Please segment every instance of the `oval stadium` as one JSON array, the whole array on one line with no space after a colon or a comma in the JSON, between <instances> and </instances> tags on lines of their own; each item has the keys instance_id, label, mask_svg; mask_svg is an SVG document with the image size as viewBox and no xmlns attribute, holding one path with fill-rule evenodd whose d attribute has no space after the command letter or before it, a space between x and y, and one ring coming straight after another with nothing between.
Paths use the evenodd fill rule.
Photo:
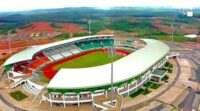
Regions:
<instances>
[{"instance_id":1,"label":"oval stadium","mask_svg":"<svg viewBox=\"0 0 200 111\"><path fill-rule=\"evenodd\" d=\"M5 61L4 66L9 79L11 81L10 88L21 87L27 92L35 96L36 99L39 95L41 98L40 104L43 102L47 102L51 106L55 104L60 104L64 107L69 104L74 104L78 106L85 103L90 103L95 106L94 98L103 95L108 96L111 91L113 85L113 92L122 96L130 95L140 89L142 85L152 79L159 82L165 75L165 73L159 73L160 69L164 67L167 59L166 57L169 52L169 47L165 44L159 41L151 39L127 39L121 40L113 35L94 35L92 36L87 36L69 39L53 43L43 45L33 46L26 49L13 55ZM111 78L112 74L114 78Z\"/></svg>"}]
</instances>

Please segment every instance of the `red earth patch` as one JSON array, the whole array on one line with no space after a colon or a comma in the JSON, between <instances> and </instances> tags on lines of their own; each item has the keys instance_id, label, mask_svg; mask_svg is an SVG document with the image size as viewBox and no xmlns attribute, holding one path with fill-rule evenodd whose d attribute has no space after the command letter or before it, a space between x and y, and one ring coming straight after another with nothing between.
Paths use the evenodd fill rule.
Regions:
<instances>
[{"instance_id":1,"label":"red earth patch","mask_svg":"<svg viewBox=\"0 0 200 111\"><path fill-rule=\"evenodd\" d=\"M70 33L74 34L79 33L86 33L87 31L83 28L75 24L71 23L53 23L59 26L61 27L59 28L54 28L51 26L52 22L33 22L27 25L23 28L19 29L16 29L17 33L35 33L48 32L46 33L61 32Z\"/></svg>"}]
</instances>

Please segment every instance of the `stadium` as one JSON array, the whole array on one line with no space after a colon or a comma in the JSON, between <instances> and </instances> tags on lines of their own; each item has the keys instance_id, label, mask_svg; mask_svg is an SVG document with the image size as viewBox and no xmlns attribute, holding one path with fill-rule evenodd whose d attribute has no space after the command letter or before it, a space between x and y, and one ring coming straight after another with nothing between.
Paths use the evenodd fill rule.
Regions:
<instances>
[{"instance_id":1,"label":"stadium","mask_svg":"<svg viewBox=\"0 0 200 111\"><path fill-rule=\"evenodd\" d=\"M87 36L74 38L44 45L34 46L28 48L8 58L4 64L9 80L13 82L9 86L13 88L22 86L24 90L33 95L35 95L35 99L39 95L41 95L41 102L49 102L51 106L55 103L57 104L61 104L65 107L66 104L77 104L79 107L81 103L93 103L95 97L101 95L107 95L111 90L111 62L113 62L113 77L114 91L121 96L126 96L131 94L138 90L142 85L152 79L159 82L166 74L161 69L167 61L166 57L169 51L169 47L160 41L150 39L132 40L117 40L114 35L95 35L93 36ZM112 51L109 49L113 49L114 55L110 56Z\"/></svg>"}]
</instances>

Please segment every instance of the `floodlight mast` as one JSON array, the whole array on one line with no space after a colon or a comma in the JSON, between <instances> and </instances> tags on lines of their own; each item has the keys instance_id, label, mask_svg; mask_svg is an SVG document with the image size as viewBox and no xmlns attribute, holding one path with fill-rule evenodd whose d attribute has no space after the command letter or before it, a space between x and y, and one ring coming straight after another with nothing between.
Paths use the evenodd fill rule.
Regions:
<instances>
[{"instance_id":1,"label":"floodlight mast","mask_svg":"<svg viewBox=\"0 0 200 111\"><path fill-rule=\"evenodd\" d=\"M174 26L172 22L171 27L171 37L172 45L174 45Z\"/></svg>"},{"instance_id":2,"label":"floodlight mast","mask_svg":"<svg viewBox=\"0 0 200 111\"><path fill-rule=\"evenodd\" d=\"M88 30L90 36L91 34L91 20L89 18L88 23Z\"/></svg>"},{"instance_id":3,"label":"floodlight mast","mask_svg":"<svg viewBox=\"0 0 200 111\"><path fill-rule=\"evenodd\" d=\"M113 45L110 49L111 61L111 104L114 105L113 100L114 91L113 84L113 58L114 54L113 49L114 51L114 47Z\"/></svg>"},{"instance_id":4,"label":"floodlight mast","mask_svg":"<svg viewBox=\"0 0 200 111\"><path fill-rule=\"evenodd\" d=\"M10 44L11 40L11 31L9 29L8 33L7 37L8 35L7 39L8 37L8 43L9 55L11 54L11 42Z\"/></svg>"}]
</instances>

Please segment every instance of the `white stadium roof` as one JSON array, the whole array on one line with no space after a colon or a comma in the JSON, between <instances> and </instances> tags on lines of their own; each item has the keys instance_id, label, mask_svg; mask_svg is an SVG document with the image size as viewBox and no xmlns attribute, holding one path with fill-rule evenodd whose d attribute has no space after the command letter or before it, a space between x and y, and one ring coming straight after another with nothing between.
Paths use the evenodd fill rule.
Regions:
<instances>
[{"instance_id":1,"label":"white stadium roof","mask_svg":"<svg viewBox=\"0 0 200 111\"><path fill-rule=\"evenodd\" d=\"M114 62L114 83L120 82L134 77L138 75L143 73L153 65L165 56L169 51L169 47L163 43L159 41L150 39L144 39L142 40L146 42L146 45L142 48L136 51L121 59ZM85 68L77 68L71 69L67 68L65 69L61 69L54 77L50 82L47 87L47 88L62 89L70 89L85 88L96 87L105 85L110 84L110 75L111 71L110 68L110 64L106 64L101 66Z\"/></svg>"},{"instance_id":2,"label":"white stadium roof","mask_svg":"<svg viewBox=\"0 0 200 111\"><path fill-rule=\"evenodd\" d=\"M111 35L94 35L96 36L91 36L79 37L70 39L57 42L43 45L35 46L36 47L31 47L27 48L27 49L15 54L9 58L5 61L4 66L12 64L19 62L25 61L27 60L31 60L34 54L36 54L38 52L47 48L53 47L58 45L71 42L83 39L95 37L109 36L113 36Z\"/></svg>"}]
</instances>

